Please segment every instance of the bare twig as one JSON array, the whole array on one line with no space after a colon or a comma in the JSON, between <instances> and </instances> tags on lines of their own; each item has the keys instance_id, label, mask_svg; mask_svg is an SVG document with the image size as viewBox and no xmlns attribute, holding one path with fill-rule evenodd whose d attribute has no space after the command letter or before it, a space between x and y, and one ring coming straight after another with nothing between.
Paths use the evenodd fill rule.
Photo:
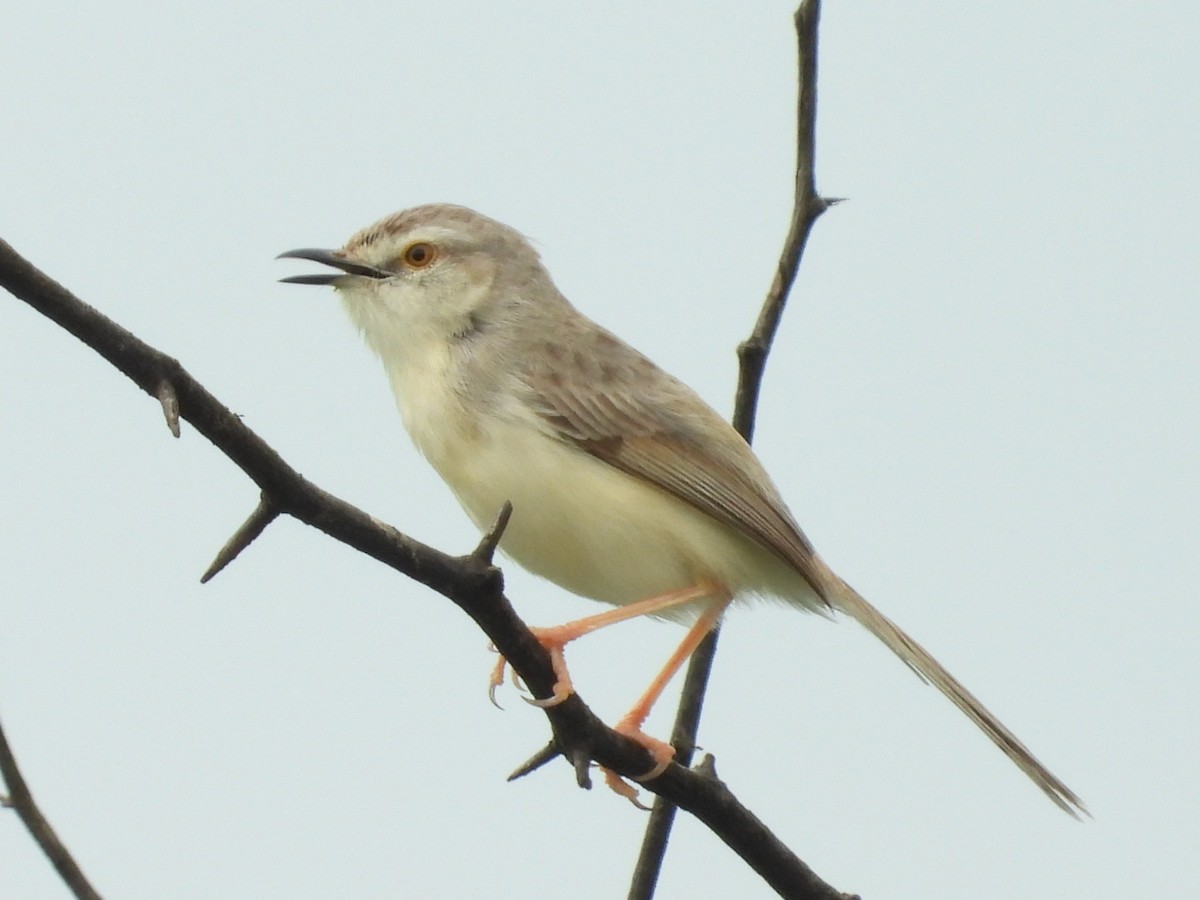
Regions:
<instances>
[{"instance_id":1,"label":"bare twig","mask_svg":"<svg viewBox=\"0 0 1200 900\"><path fill-rule=\"evenodd\" d=\"M802 258L807 239L815 220L834 202L818 195L815 186L815 123L819 0L805 0L794 14L798 59L797 149L794 204L789 229L769 291L750 337L738 347L739 377L733 423L747 441L752 441L759 394L768 356ZM692 655L683 685L672 735L679 764L689 765L694 751L700 718L719 639L719 626L709 634ZM674 808L661 794L654 804L631 881L629 900L646 900L654 894L674 819Z\"/></svg>"},{"instance_id":2,"label":"bare twig","mask_svg":"<svg viewBox=\"0 0 1200 900\"><path fill-rule=\"evenodd\" d=\"M3 730L0 725L0 774L8 792L7 800L1 805L12 808L21 819L25 827L75 896L81 900L100 900L100 895L90 884L76 862L39 809L21 773Z\"/></svg>"},{"instance_id":3,"label":"bare twig","mask_svg":"<svg viewBox=\"0 0 1200 900\"><path fill-rule=\"evenodd\" d=\"M18 255L0 239L0 284L86 343L153 397L164 379L169 380L178 398L180 415L246 473L278 509L410 577L452 600L479 625L536 696L551 696L556 678L547 653L517 616L504 593L499 570L471 554L454 557L412 539L307 481L226 407L219 402L175 360L148 345L83 302ZM842 896L819 879L718 781L674 764L645 787L695 815L780 893L790 897L838 898ZM589 760L633 779L652 765L646 749L610 729L591 712L577 693L546 711L558 750L572 763L578 781L585 782Z\"/></svg>"},{"instance_id":4,"label":"bare twig","mask_svg":"<svg viewBox=\"0 0 1200 900\"><path fill-rule=\"evenodd\" d=\"M280 515L281 511L265 492L261 496L258 506L221 549L200 580L202 584L209 581L229 564L245 549Z\"/></svg>"}]
</instances>

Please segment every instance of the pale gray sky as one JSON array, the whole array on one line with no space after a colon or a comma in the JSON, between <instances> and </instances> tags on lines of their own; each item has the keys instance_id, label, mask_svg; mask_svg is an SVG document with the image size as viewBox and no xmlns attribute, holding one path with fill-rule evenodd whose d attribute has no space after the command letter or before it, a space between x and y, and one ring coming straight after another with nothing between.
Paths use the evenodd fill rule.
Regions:
<instances>
[{"instance_id":1,"label":"pale gray sky","mask_svg":"<svg viewBox=\"0 0 1200 900\"><path fill-rule=\"evenodd\" d=\"M1197 225L1200 15L1192 3L829 4L822 30L817 181L826 194L852 198L819 221L767 376L756 446L810 537L845 577L933 651L1091 805L1096 821L1080 825L1056 810L964 718L861 630L772 607L732 614L701 737L737 794L828 881L873 899L1175 896L1200 881L1197 856L1200 519ZM309 478L424 541L456 552L478 537L404 435L384 378L328 290L274 284L301 269L272 257L297 246L332 246L377 217L424 201L464 202L529 233L567 296L729 412L735 377L734 347L750 328L784 234L791 198L794 58L790 3L727 4L78 3L14 0L0 29L0 234L59 281L183 364ZM503 713L486 703L487 641L450 603L293 521L281 523L207 587L197 577L257 499L254 486L190 428L173 441L155 405L89 350L17 301L0 297L0 715L39 800L102 893L113 898L621 897L645 817L604 791L579 792L561 764L511 786L503 777L547 738L545 719L506 690ZM598 714L618 717L679 638L677 625L624 625L570 649L576 684ZM760 881L698 824L683 819L671 846L660 897L766 896ZM66 893L13 816L0 816L0 896L36 900ZM531 624L553 624L597 609L509 566L509 596ZM668 703L650 729L667 731Z\"/></svg>"}]
</instances>

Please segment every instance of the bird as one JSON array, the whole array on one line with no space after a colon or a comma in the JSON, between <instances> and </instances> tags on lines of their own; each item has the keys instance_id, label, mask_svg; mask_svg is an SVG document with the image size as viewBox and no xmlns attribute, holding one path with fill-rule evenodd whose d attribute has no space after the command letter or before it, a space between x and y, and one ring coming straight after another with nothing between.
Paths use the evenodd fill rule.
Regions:
<instances>
[{"instance_id":1,"label":"bird","mask_svg":"<svg viewBox=\"0 0 1200 900\"><path fill-rule=\"evenodd\" d=\"M356 232L341 249L293 249L278 257L319 262L335 271L282 278L284 283L333 286L365 341L382 362L407 433L477 526L485 530L506 502L513 510L498 547L509 559L572 593L611 605L613 609L552 628L532 629L550 654L557 680L552 697L535 702L546 706L562 701L574 691L563 650L570 641L606 625L643 615L686 622L690 629L663 669L615 728L645 746L655 759L655 768L635 780L650 781L670 764L675 748L643 732L642 725L669 680L734 601L770 597L804 611L847 616L861 625L975 723L1057 806L1075 817L1088 814L1084 802L925 649L838 576L815 551L747 441L690 388L574 307L559 291L532 243L510 226L463 206L436 203L405 209ZM504 676L502 658L491 679L492 691ZM624 784L606 771L610 786Z\"/></svg>"}]
</instances>

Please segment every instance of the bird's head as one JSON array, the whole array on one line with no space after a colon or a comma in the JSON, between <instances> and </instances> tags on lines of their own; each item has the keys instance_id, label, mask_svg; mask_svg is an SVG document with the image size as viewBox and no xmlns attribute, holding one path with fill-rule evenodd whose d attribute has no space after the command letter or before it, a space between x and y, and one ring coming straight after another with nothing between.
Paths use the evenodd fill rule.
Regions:
<instances>
[{"instance_id":1,"label":"bird's head","mask_svg":"<svg viewBox=\"0 0 1200 900\"><path fill-rule=\"evenodd\" d=\"M449 341L477 332L490 321L539 294L536 289L549 281L534 249L522 235L509 227L460 205L436 204L411 208L388 217L356 233L340 250L302 249L280 253L280 258L304 259L330 266L338 272L282 278L285 283L332 285L339 292L350 315L374 349L386 359L391 351L422 341Z\"/></svg>"}]
</instances>

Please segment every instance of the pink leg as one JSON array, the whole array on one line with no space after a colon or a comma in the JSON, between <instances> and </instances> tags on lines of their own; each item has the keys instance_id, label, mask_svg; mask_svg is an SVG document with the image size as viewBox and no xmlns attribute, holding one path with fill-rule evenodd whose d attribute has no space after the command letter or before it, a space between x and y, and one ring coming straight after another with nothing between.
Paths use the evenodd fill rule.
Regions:
<instances>
[{"instance_id":1,"label":"pink leg","mask_svg":"<svg viewBox=\"0 0 1200 900\"><path fill-rule=\"evenodd\" d=\"M665 610L723 592L712 584L703 583L670 592L566 623L557 627L531 629L535 637L549 653L557 680L551 698L527 700L540 707L553 706L564 701L574 691L565 662L563 650L567 643L601 628L636 617ZM506 661L501 657L493 669L489 682L489 696L495 705L495 691L503 682Z\"/></svg>"},{"instance_id":2,"label":"pink leg","mask_svg":"<svg viewBox=\"0 0 1200 900\"><path fill-rule=\"evenodd\" d=\"M704 638L716 624L732 599L726 592L713 599L705 611L688 631L683 640L627 714L614 725L614 729L645 747L656 760L656 765L647 773L635 780L645 782L661 775L674 757L675 749L669 744L645 734L642 727L652 708L670 681ZM603 769L605 779L610 788L638 805L637 792L609 770Z\"/></svg>"}]
</instances>

